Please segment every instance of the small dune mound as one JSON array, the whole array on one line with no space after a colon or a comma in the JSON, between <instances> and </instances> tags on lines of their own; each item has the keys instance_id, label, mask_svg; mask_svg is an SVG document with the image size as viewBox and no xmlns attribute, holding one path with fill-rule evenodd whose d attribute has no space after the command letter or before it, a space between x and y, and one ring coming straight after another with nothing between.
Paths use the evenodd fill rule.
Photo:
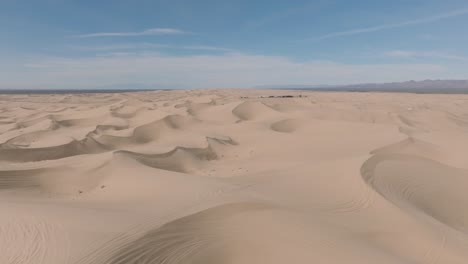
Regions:
<instances>
[{"instance_id":1,"label":"small dune mound","mask_svg":"<svg viewBox=\"0 0 468 264\"><path fill-rule=\"evenodd\" d=\"M207 137L207 140L208 144L213 145L225 145L223 146L230 145L238 145L238 143L236 141L229 137Z\"/></svg>"},{"instance_id":2,"label":"small dune mound","mask_svg":"<svg viewBox=\"0 0 468 264\"><path fill-rule=\"evenodd\" d=\"M274 117L278 112L267 106L263 103L261 102L257 102L247 101L240 104L233 109L232 112L235 116L242 120L251 120L267 118Z\"/></svg>"},{"instance_id":3,"label":"small dune mound","mask_svg":"<svg viewBox=\"0 0 468 264\"><path fill-rule=\"evenodd\" d=\"M301 126L301 122L299 120L293 119L285 119L274 123L271 125L271 129L278 132L287 133L291 133L295 131Z\"/></svg>"},{"instance_id":4,"label":"small dune mound","mask_svg":"<svg viewBox=\"0 0 468 264\"><path fill-rule=\"evenodd\" d=\"M118 151L114 153L117 155L125 155L147 166L159 169L184 173L190 172L194 169L198 168L201 164L200 163L207 161L215 160L219 158L219 156L216 151L217 147L216 145L235 145L236 143L231 139L223 140L225 139L207 138L208 147L202 148L192 148L179 146L168 152L156 154L146 154L127 151Z\"/></svg>"},{"instance_id":5,"label":"small dune mound","mask_svg":"<svg viewBox=\"0 0 468 264\"><path fill-rule=\"evenodd\" d=\"M202 111L212 106L214 106L216 105L216 101L214 100L209 101L211 102L205 103L197 103L191 102L187 104L187 113L191 115L196 116Z\"/></svg>"},{"instance_id":6,"label":"small dune mound","mask_svg":"<svg viewBox=\"0 0 468 264\"><path fill-rule=\"evenodd\" d=\"M468 185L468 171L457 169L429 159L400 154L381 154L374 156L364 163L361 169L361 173L363 178L371 187L388 200L398 206L412 213L419 212L423 212L428 219L435 219L457 230L468 233L468 196L466 189Z\"/></svg>"},{"instance_id":7,"label":"small dune mound","mask_svg":"<svg viewBox=\"0 0 468 264\"><path fill-rule=\"evenodd\" d=\"M59 113L64 112L70 108L68 107L52 107L52 109L47 109L46 112L48 113L52 113L56 114Z\"/></svg>"},{"instance_id":8,"label":"small dune mound","mask_svg":"<svg viewBox=\"0 0 468 264\"><path fill-rule=\"evenodd\" d=\"M142 107L123 106L123 107L120 108L115 110L111 110L111 115L115 117L127 119L135 117L139 112L146 110L146 108Z\"/></svg>"},{"instance_id":9,"label":"small dune mound","mask_svg":"<svg viewBox=\"0 0 468 264\"><path fill-rule=\"evenodd\" d=\"M94 126L101 123L105 121L105 119L109 116L105 115L101 115L103 116L89 117L84 118L68 119L62 119L58 117L55 117L56 123L61 126L65 127L82 126L80 127L90 126Z\"/></svg>"},{"instance_id":10,"label":"small dune mound","mask_svg":"<svg viewBox=\"0 0 468 264\"><path fill-rule=\"evenodd\" d=\"M42 116L40 117L27 120L19 122L16 123L17 128L24 128L32 126L43 122L47 122L56 123L56 122L55 118L51 115L45 115L47 116Z\"/></svg>"},{"instance_id":11,"label":"small dune mound","mask_svg":"<svg viewBox=\"0 0 468 264\"><path fill-rule=\"evenodd\" d=\"M166 153L156 154L146 154L138 153L127 151L117 151L116 154L122 154L130 157L147 166L159 169L178 172L185 173L189 172L196 166L199 161L207 160L207 161L216 159L217 157L216 153L209 147L205 148L193 148L177 147L171 151Z\"/></svg>"},{"instance_id":12,"label":"small dune mound","mask_svg":"<svg viewBox=\"0 0 468 264\"><path fill-rule=\"evenodd\" d=\"M113 125L109 124L110 125L97 125L95 131L95 132L100 133L105 132L103 131L113 130L117 130L115 131L121 130L128 129L129 125L127 124L117 124Z\"/></svg>"},{"instance_id":13,"label":"small dune mound","mask_svg":"<svg viewBox=\"0 0 468 264\"><path fill-rule=\"evenodd\" d=\"M185 128L194 122L194 120L188 117L183 116L179 115L169 115L162 119L169 127L176 129L181 129Z\"/></svg>"},{"instance_id":14,"label":"small dune mound","mask_svg":"<svg viewBox=\"0 0 468 264\"><path fill-rule=\"evenodd\" d=\"M172 118L166 117L166 118L147 124L138 127L134 129L134 132L132 136L132 140L137 143L147 143L158 139L164 130L178 127L171 122Z\"/></svg>"},{"instance_id":15,"label":"small dune mound","mask_svg":"<svg viewBox=\"0 0 468 264\"><path fill-rule=\"evenodd\" d=\"M236 102L220 103L219 104L214 101L209 102L211 103L206 103L191 105L187 107L187 111L188 115L192 116L196 119L202 121L206 121L212 123L217 123L221 124L226 123L234 123L240 119L237 116L233 115L232 110L240 103Z\"/></svg>"},{"instance_id":16,"label":"small dune mound","mask_svg":"<svg viewBox=\"0 0 468 264\"><path fill-rule=\"evenodd\" d=\"M285 102L284 100L280 99L278 99L282 101L281 102L270 104L268 104L268 106L277 111L280 112L288 113L305 109L299 104L301 103L293 102L291 104L290 100L287 100L288 102Z\"/></svg>"},{"instance_id":17,"label":"small dune mound","mask_svg":"<svg viewBox=\"0 0 468 264\"><path fill-rule=\"evenodd\" d=\"M50 131L33 131L35 132L31 132L20 135L8 140L4 143L3 142L2 146L9 146L26 147L30 146L32 143L38 140L43 136L49 132Z\"/></svg>"},{"instance_id":18,"label":"small dune mound","mask_svg":"<svg viewBox=\"0 0 468 264\"><path fill-rule=\"evenodd\" d=\"M411 136L415 134L423 132L427 132L427 129L419 122L413 120L407 117L402 115L398 115L397 118L397 123L399 123L399 128L400 132L409 136Z\"/></svg>"},{"instance_id":19,"label":"small dune mound","mask_svg":"<svg viewBox=\"0 0 468 264\"><path fill-rule=\"evenodd\" d=\"M128 129L130 125L128 121L124 119L112 117L113 118L109 118L103 122L95 126L95 130L92 132L96 133L100 133L104 132L108 130L117 130L115 131L121 130Z\"/></svg>"},{"instance_id":20,"label":"small dune mound","mask_svg":"<svg viewBox=\"0 0 468 264\"><path fill-rule=\"evenodd\" d=\"M54 134L54 130L56 130L60 128L58 124L52 119L44 119L39 122L29 125L31 126L27 126L21 127L23 126L17 124L12 126L3 126L4 130L0 130L1 135L0 142L4 143L9 141L13 144L19 143L21 145L28 145L31 140L37 139L40 135L44 135L49 132Z\"/></svg>"}]
</instances>

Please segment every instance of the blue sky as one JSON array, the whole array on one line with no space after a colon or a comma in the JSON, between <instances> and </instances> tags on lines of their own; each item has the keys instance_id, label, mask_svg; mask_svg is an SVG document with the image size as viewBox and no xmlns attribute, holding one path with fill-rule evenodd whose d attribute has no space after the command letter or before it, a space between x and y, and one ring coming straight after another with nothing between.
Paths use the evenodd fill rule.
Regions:
<instances>
[{"instance_id":1,"label":"blue sky","mask_svg":"<svg viewBox=\"0 0 468 264\"><path fill-rule=\"evenodd\" d=\"M0 8L0 88L26 88L30 89L49 88L136 88L143 87L166 88L229 87L251 87L263 85L296 85L341 84L432 79L468 79L468 36L466 27L468 23L468 2L460 0L375 0L255 1L191 0L132 0L73 0L1 0Z\"/></svg>"}]
</instances>

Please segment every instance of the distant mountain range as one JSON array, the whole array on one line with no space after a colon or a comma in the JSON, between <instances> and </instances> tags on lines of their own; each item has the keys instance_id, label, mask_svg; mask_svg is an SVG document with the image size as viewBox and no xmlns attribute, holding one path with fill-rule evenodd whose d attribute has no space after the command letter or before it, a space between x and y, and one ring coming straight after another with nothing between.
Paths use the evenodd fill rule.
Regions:
<instances>
[{"instance_id":1,"label":"distant mountain range","mask_svg":"<svg viewBox=\"0 0 468 264\"><path fill-rule=\"evenodd\" d=\"M403 82L381 83L354 84L352 85L313 85L309 86L305 85L291 85L263 87L261 88L280 88L285 89L310 90L341 91L363 91L361 92L370 91L393 92L403 92L426 93L468 93L468 80L426 80L422 81L411 81Z\"/></svg>"}]
</instances>

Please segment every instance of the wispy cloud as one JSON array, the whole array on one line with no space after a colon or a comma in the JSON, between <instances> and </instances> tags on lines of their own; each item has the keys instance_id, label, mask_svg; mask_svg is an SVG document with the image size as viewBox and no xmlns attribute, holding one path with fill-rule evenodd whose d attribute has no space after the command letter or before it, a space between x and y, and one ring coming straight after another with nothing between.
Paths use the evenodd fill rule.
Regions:
<instances>
[{"instance_id":1,"label":"wispy cloud","mask_svg":"<svg viewBox=\"0 0 468 264\"><path fill-rule=\"evenodd\" d=\"M108 37L128 37L139 36L160 35L169 35L182 34L186 34L188 33L184 31L179 29L167 28L151 28L153 29L148 29L143 31L135 32L102 32L87 34L83 34L74 36L74 37L81 38L87 38Z\"/></svg>"},{"instance_id":2,"label":"wispy cloud","mask_svg":"<svg viewBox=\"0 0 468 264\"><path fill-rule=\"evenodd\" d=\"M181 47L182 49L191 50L209 51L229 52L235 52L235 50L227 48L220 47L208 46L183 46Z\"/></svg>"},{"instance_id":3,"label":"wispy cloud","mask_svg":"<svg viewBox=\"0 0 468 264\"><path fill-rule=\"evenodd\" d=\"M439 14L432 16L424 18L395 23L389 24L384 24L375 26L359 28L343 31L334 32L311 39L317 41L333 38L367 33L381 31L385 30L405 27L414 25L425 24L434 22L450 18L466 15L468 14L468 8L466 9L462 9L446 13Z\"/></svg>"},{"instance_id":4,"label":"wispy cloud","mask_svg":"<svg viewBox=\"0 0 468 264\"><path fill-rule=\"evenodd\" d=\"M399 58L423 58L442 59L449 60L464 61L468 61L468 57L437 51L417 51L397 50L393 50L384 53L384 56L388 57Z\"/></svg>"},{"instance_id":5,"label":"wispy cloud","mask_svg":"<svg viewBox=\"0 0 468 264\"><path fill-rule=\"evenodd\" d=\"M91 46L73 45L67 46L70 48L74 50L83 51L94 51L98 52L103 51L126 50L148 50L164 48L172 47L173 46L167 44L153 43L148 43L144 42L142 43L133 43L113 44L105 45Z\"/></svg>"},{"instance_id":6,"label":"wispy cloud","mask_svg":"<svg viewBox=\"0 0 468 264\"><path fill-rule=\"evenodd\" d=\"M200 45L185 45L185 46L169 44L153 43L143 42L141 43L133 43L113 44L107 45L89 46L85 46L75 45L69 46L69 48L80 51L100 52L113 51L147 51L165 49L193 50L196 51L226 52L237 52L233 49L223 47Z\"/></svg>"}]
</instances>

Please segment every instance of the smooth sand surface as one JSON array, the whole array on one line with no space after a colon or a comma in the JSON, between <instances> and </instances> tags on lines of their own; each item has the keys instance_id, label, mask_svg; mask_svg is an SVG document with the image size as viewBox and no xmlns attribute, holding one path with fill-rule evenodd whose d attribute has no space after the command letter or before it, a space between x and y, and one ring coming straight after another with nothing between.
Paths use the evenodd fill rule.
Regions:
<instances>
[{"instance_id":1,"label":"smooth sand surface","mask_svg":"<svg viewBox=\"0 0 468 264\"><path fill-rule=\"evenodd\" d=\"M215 90L158 91L115 94L0 95L0 263L37 264L150 264L164 263L231 264L335 263L468 264L468 95L428 95L385 93L329 93L290 91L220 89ZM291 98L275 98L282 95L295 95Z\"/></svg>"}]
</instances>

